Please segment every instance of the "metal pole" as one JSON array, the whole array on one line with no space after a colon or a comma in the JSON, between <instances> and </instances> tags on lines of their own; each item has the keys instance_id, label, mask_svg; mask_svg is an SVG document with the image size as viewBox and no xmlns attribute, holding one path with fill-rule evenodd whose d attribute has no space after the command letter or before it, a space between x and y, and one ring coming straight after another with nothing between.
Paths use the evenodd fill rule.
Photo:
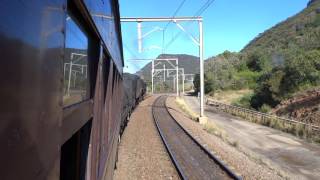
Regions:
<instances>
[{"instance_id":1,"label":"metal pole","mask_svg":"<svg viewBox=\"0 0 320 180\"><path fill-rule=\"evenodd\" d=\"M69 71L69 75L68 84L67 95L70 96L70 92L71 80L72 71L72 67L73 63L72 65L73 54L71 54L71 58L70 62L69 66L70 64Z\"/></svg>"},{"instance_id":2,"label":"metal pole","mask_svg":"<svg viewBox=\"0 0 320 180\"><path fill-rule=\"evenodd\" d=\"M153 70L151 71L152 77L152 83L151 92L153 95L154 91L154 87L153 89L154 83L153 74Z\"/></svg>"},{"instance_id":3,"label":"metal pole","mask_svg":"<svg viewBox=\"0 0 320 180\"><path fill-rule=\"evenodd\" d=\"M154 86L153 88L154 84L153 76L154 74L154 60L152 60L152 68L151 72L152 78L152 85L151 89L152 91L152 95L154 92Z\"/></svg>"},{"instance_id":4,"label":"metal pole","mask_svg":"<svg viewBox=\"0 0 320 180\"><path fill-rule=\"evenodd\" d=\"M204 115L204 70L203 53L203 25L201 20L199 20L199 41L200 41L199 45L199 49L200 65L200 117L203 117Z\"/></svg>"},{"instance_id":5,"label":"metal pole","mask_svg":"<svg viewBox=\"0 0 320 180\"><path fill-rule=\"evenodd\" d=\"M66 67L67 69L66 65L69 63L64 63L64 79L66 74L65 75L66 72Z\"/></svg>"},{"instance_id":6,"label":"metal pole","mask_svg":"<svg viewBox=\"0 0 320 180\"><path fill-rule=\"evenodd\" d=\"M138 22L137 24L138 38L138 52L141 53L142 51L142 33L141 22Z\"/></svg>"},{"instance_id":7,"label":"metal pole","mask_svg":"<svg viewBox=\"0 0 320 180\"><path fill-rule=\"evenodd\" d=\"M183 73L182 79L183 83L182 81L183 85L182 84L183 87L183 96L185 93L185 75Z\"/></svg>"},{"instance_id":8,"label":"metal pole","mask_svg":"<svg viewBox=\"0 0 320 180\"><path fill-rule=\"evenodd\" d=\"M74 80L73 85L75 89L76 86L76 78L77 72L74 72Z\"/></svg>"},{"instance_id":9,"label":"metal pole","mask_svg":"<svg viewBox=\"0 0 320 180\"><path fill-rule=\"evenodd\" d=\"M165 63L163 66L163 79L164 77L163 81L165 82Z\"/></svg>"},{"instance_id":10,"label":"metal pole","mask_svg":"<svg viewBox=\"0 0 320 180\"><path fill-rule=\"evenodd\" d=\"M176 88L175 82L176 80L174 76L173 79L173 90L177 89Z\"/></svg>"},{"instance_id":11,"label":"metal pole","mask_svg":"<svg viewBox=\"0 0 320 180\"><path fill-rule=\"evenodd\" d=\"M158 22L179 21L198 21L202 20L202 17L178 17L174 18L170 17L138 17L121 17L120 20L122 22Z\"/></svg>"},{"instance_id":12,"label":"metal pole","mask_svg":"<svg viewBox=\"0 0 320 180\"><path fill-rule=\"evenodd\" d=\"M195 43L200 46L199 47L200 67L200 115L201 117L205 114L203 114L204 108L204 76L203 57L203 32L202 21L202 17L181 17L177 18L163 17L150 17L146 18L140 17L121 17L120 20L122 22L139 22L137 23L146 22L166 22L171 21L175 22L182 21L198 21L199 23L199 44ZM177 96L178 94L178 82L177 84ZM153 71L152 73L152 82L153 80ZM178 75L177 77L177 83L178 81ZM152 89L153 87L153 81L152 83ZM142 46L141 49L142 51ZM178 67L177 70L178 72ZM152 91L153 93L153 88Z\"/></svg>"},{"instance_id":13,"label":"metal pole","mask_svg":"<svg viewBox=\"0 0 320 180\"><path fill-rule=\"evenodd\" d=\"M178 71L179 71L178 64L178 60L175 62L177 62L176 65L176 95L179 96L179 84Z\"/></svg>"}]
</instances>

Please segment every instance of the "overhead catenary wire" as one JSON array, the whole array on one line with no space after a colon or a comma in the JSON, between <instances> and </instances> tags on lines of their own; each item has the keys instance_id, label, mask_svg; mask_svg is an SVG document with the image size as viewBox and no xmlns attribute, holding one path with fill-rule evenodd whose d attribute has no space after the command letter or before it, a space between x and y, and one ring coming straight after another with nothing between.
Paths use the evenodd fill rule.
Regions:
<instances>
[{"instance_id":1,"label":"overhead catenary wire","mask_svg":"<svg viewBox=\"0 0 320 180\"><path fill-rule=\"evenodd\" d=\"M197 17L199 16L206 11L215 0L208 0L205 4L200 7L199 10L197 10L193 17ZM169 48L169 47L182 33L182 31L178 32L169 42L170 43L168 43L164 46L163 51L164 51ZM191 27L190 26L190 22L186 25L188 25L187 28Z\"/></svg>"},{"instance_id":2,"label":"overhead catenary wire","mask_svg":"<svg viewBox=\"0 0 320 180\"><path fill-rule=\"evenodd\" d=\"M200 16L202 13L206 11L215 0L209 0L197 10L193 17L195 18ZM171 21L167 23L163 30L163 43L162 47L164 47L165 48L162 48L163 53L179 36L182 32L183 31L181 31L174 36L169 43L167 43L165 47L164 46L164 33ZM175 12L174 13L172 17L172 19L175 18L175 17L179 11L183 6L186 1L187 0L183 0L179 5ZM127 49L129 53L135 57L137 56L124 44L125 48ZM189 21L189 26L186 27L189 28L190 24L190 22ZM137 66L135 63L134 65L137 67Z\"/></svg>"},{"instance_id":3,"label":"overhead catenary wire","mask_svg":"<svg viewBox=\"0 0 320 180\"><path fill-rule=\"evenodd\" d=\"M210 7L210 5L216 0L208 0L195 14L194 16L196 17L201 15L206 9Z\"/></svg>"},{"instance_id":4,"label":"overhead catenary wire","mask_svg":"<svg viewBox=\"0 0 320 180\"><path fill-rule=\"evenodd\" d=\"M131 57L132 56L136 59L138 59L134 52L124 43L123 44L124 48L125 46L125 50L126 48L130 55L131 53ZM140 67L135 63L131 63L135 68L136 69L140 69Z\"/></svg>"},{"instance_id":5,"label":"overhead catenary wire","mask_svg":"<svg viewBox=\"0 0 320 180\"><path fill-rule=\"evenodd\" d=\"M162 40L162 50L164 53L164 48L163 48L165 40L165 32L171 21L169 21L163 29ZM172 16L172 18L176 18L175 17L182 7L186 1L187 0L183 0L179 5L177 9L175 11Z\"/></svg>"},{"instance_id":6,"label":"overhead catenary wire","mask_svg":"<svg viewBox=\"0 0 320 180\"><path fill-rule=\"evenodd\" d=\"M183 0L179 5L178 8L177 8L172 16L172 19L175 18L175 17L182 7L186 1L187 0ZM166 30L171 21L169 21L164 28L164 32Z\"/></svg>"}]
</instances>

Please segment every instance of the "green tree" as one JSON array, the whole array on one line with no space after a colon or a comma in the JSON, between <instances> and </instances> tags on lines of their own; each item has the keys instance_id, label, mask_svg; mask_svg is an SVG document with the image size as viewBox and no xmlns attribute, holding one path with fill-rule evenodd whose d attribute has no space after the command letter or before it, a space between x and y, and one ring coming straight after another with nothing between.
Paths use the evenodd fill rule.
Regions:
<instances>
[{"instance_id":1,"label":"green tree","mask_svg":"<svg viewBox=\"0 0 320 180\"><path fill-rule=\"evenodd\" d=\"M313 50L311 51L303 52L286 60L285 71L286 74L282 89L282 90L287 92L289 93L293 93L299 90L301 88L299 87L308 86L316 86L320 84L320 51L318 50Z\"/></svg>"},{"instance_id":2,"label":"green tree","mask_svg":"<svg viewBox=\"0 0 320 180\"><path fill-rule=\"evenodd\" d=\"M270 71L272 67L271 64L270 58L268 57L266 53L260 50L257 49L253 51L248 53L246 57L247 66L251 71L255 71L259 72L263 71L265 72Z\"/></svg>"},{"instance_id":3,"label":"green tree","mask_svg":"<svg viewBox=\"0 0 320 180\"><path fill-rule=\"evenodd\" d=\"M196 93L200 92L200 75L199 74L195 74L193 82L194 86L195 92Z\"/></svg>"},{"instance_id":4,"label":"green tree","mask_svg":"<svg viewBox=\"0 0 320 180\"><path fill-rule=\"evenodd\" d=\"M268 106L274 107L279 103L281 99L280 87L282 80L283 82L284 72L280 69L276 68L270 72L262 75L259 79L257 83L257 86L251 99L250 103L252 107L256 109L260 109L263 104L270 105Z\"/></svg>"}]
</instances>

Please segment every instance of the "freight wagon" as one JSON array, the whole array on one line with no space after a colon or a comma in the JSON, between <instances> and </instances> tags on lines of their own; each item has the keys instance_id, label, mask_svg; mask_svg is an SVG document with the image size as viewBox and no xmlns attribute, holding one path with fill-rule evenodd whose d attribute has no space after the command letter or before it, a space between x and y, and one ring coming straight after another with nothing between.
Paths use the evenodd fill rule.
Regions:
<instances>
[{"instance_id":1,"label":"freight wagon","mask_svg":"<svg viewBox=\"0 0 320 180\"><path fill-rule=\"evenodd\" d=\"M122 111L121 131L121 135L126 126L128 121L131 114L134 109L143 98L146 92L146 83L138 76L133 74L125 73L123 75L123 89L124 93L122 103L123 106Z\"/></svg>"}]
</instances>

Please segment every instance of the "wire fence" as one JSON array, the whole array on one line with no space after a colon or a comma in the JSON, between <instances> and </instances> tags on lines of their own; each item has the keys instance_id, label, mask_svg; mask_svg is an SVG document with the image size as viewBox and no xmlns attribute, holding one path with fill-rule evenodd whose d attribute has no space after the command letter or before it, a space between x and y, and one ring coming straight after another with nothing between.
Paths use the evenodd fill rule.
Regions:
<instances>
[{"instance_id":1,"label":"wire fence","mask_svg":"<svg viewBox=\"0 0 320 180\"><path fill-rule=\"evenodd\" d=\"M286 124L293 125L295 126L291 128L297 129L296 126L300 126L300 129L307 129L312 134L314 133L319 134L320 130L320 127L313 124L307 123L292 119L281 117L275 115L264 113L263 113L249 109L237 106L225 104L220 102L218 102L209 98L206 98L206 104L210 106L214 106L215 108L223 111L230 114L241 117L254 122L257 122L264 125L273 126L279 126L283 127L279 129L288 129L290 127L286 127Z\"/></svg>"}]
</instances>

